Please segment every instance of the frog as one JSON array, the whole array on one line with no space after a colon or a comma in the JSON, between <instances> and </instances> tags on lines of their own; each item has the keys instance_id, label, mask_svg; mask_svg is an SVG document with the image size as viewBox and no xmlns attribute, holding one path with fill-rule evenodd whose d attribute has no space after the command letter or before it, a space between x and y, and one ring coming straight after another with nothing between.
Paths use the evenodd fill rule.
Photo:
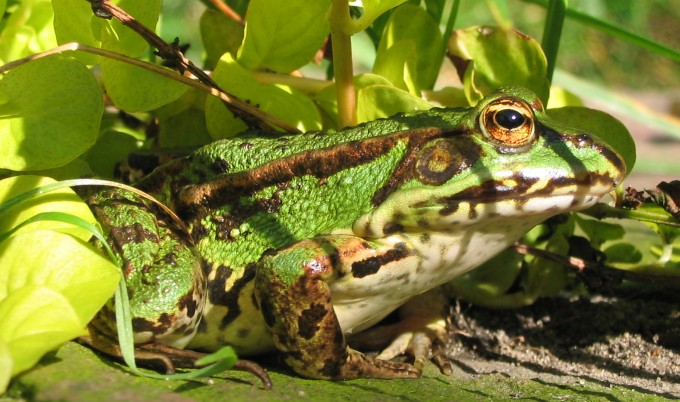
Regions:
<instances>
[{"instance_id":1,"label":"frog","mask_svg":"<svg viewBox=\"0 0 680 402\"><path fill-rule=\"evenodd\" d=\"M169 366L180 364L184 351L210 352L230 344L241 357L277 352L291 369L303 377L334 380L361 378L416 378L423 371L409 362L382 359L349 346L350 336L372 328L393 311L484 263L510 246L534 226L557 214L589 208L622 182L627 169L621 156L598 137L549 118L539 97L522 87L503 87L468 108L440 108L404 113L343 129L290 135L250 133L210 143L185 157L166 162L136 184L137 188L155 197L180 219L173 219L161 209L137 195L117 189L99 189L85 198L122 260L131 306L136 343L140 350L163 350ZM110 303L88 326L96 347L109 351L115 336L115 315Z\"/></svg>"}]
</instances>

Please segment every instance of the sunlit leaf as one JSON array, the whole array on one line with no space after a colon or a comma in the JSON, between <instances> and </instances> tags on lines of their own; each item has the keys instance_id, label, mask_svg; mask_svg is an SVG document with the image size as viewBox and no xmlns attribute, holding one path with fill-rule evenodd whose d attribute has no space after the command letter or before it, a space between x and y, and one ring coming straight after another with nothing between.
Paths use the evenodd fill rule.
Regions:
<instances>
[{"instance_id":1,"label":"sunlit leaf","mask_svg":"<svg viewBox=\"0 0 680 402\"><path fill-rule=\"evenodd\" d=\"M56 55L33 61L11 70L0 81L0 131L0 168L16 170L30 170L45 169L64 165L74 159L92 145L97 138L103 107L102 92L93 75L84 65L77 61L60 55Z\"/></svg>"},{"instance_id":2,"label":"sunlit leaf","mask_svg":"<svg viewBox=\"0 0 680 402\"><path fill-rule=\"evenodd\" d=\"M532 38L512 29L505 30L500 28L483 26L459 30L455 31L449 42L449 56L453 63L464 86L468 98L472 105L488 94L493 92L499 87L511 85L522 86L531 90L545 101L549 90L549 85L546 75L546 59L538 43Z\"/></svg>"},{"instance_id":3,"label":"sunlit leaf","mask_svg":"<svg viewBox=\"0 0 680 402\"><path fill-rule=\"evenodd\" d=\"M244 27L240 24L232 19L227 17L222 13L215 10L206 9L202 15L200 21L201 38L205 49L206 57L206 68L213 69L224 53L229 52L235 57L242 42L244 34Z\"/></svg>"},{"instance_id":4,"label":"sunlit leaf","mask_svg":"<svg viewBox=\"0 0 680 402\"><path fill-rule=\"evenodd\" d=\"M433 105L424 100L405 91L391 86L381 85L374 85L358 90L357 101L357 118L359 122L371 121L380 118L388 117L400 112L407 112L431 109Z\"/></svg>"},{"instance_id":5,"label":"sunlit leaf","mask_svg":"<svg viewBox=\"0 0 680 402\"><path fill-rule=\"evenodd\" d=\"M12 373L13 367L13 363L11 354L8 345L2 340L0 340L0 394L4 393L9 383Z\"/></svg>"},{"instance_id":6,"label":"sunlit leaf","mask_svg":"<svg viewBox=\"0 0 680 402\"><path fill-rule=\"evenodd\" d=\"M97 223L88 206L69 188L62 188L30 199L12 208L0 215L0 234L8 231L25 220L41 212L58 211L72 214L92 223ZM24 175L5 179L0 181L0 204L13 197L35 188L54 182L54 180L46 177ZM71 234L87 241L91 236L90 232L81 228L62 222L48 221L40 221L23 227L18 231L28 231L42 229L51 229Z\"/></svg>"},{"instance_id":7,"label":"sunlit leaf","mask_svg":"<svg viewBox=\"0 0 680 402\"><path fill-rule=\"evenodd\" d=\"M0 243L0 294L0 340L7 344L13 361L13 374L33 366L42 355L65 341L84 333L85 326L106 301L111 297L120 277L119 269L103 257L88 244L78 240L69 235L49 230L37 230L17 234Z\"/></svg>"},{"instance_id":8,"label":"sunlit leaf","mask_svg":"<svg viewBox=\"0 0 680 402\"><path fill-rule=\"evenodd\" d=\"M599 138L607 144L615 149L625 162L627 172L629 174L635 164L636 156L636 150L635 143L626 127L619 120L604 112L592 109L580 107L565 107L557 109L549 109L547 112L550 117L558 121L563 122L575 128L581 129L585 132L590 133Z\"/></svg>"},{"instance_id":9,"label":"sunlit leaf","mask_svg":"<svg viewBox=\"0 0 680 402\"><path fill-rule=\"evenodd\" d=\"M25 0L18 3L0 27L0 64L14 60L55 47L57 43L53 35L52 8L49 0ZM0 4L0 11L6 7Z\"/></svg>"},{"instance_id":10,"label":"sunlit leaf","mask_svg":"<svg viewBox=\"0 0 680 402\"><path fill-rule=\"evenodd\" d=\"M102 48L133 57L139 57L149 46L145 39L136 32L115 19L112 19L102 26L100 35ZM118 6L134 17L136 21L153 31L160 15L162 0L147 0L143 1L133 0L121 0L116 2Z\"/></svg>"},{"instance_id":11,"label":"sunlit leaf","mask_svg":"<svg viewBox=\"0 0 680 402\"><path fill-rule=\"evenodd\" d=\"M321 46L330 29L326 17L331 0L289 0L284 3L276 0L252 0L249 4L244 39L238 54L238 60L240 64L249 69L261 69L266 68L279 72L288 73L308 63Z\"/></svg>"},{"instance_id":12,"label":"sunlit leaf","mask_svg":"<svg viewBox=\"0 0 680 402\"><path fill-rule=\"evenodd\" d=\"M355 19L351 19L344 16L331 16L331 18L335 18L338 20L337 25L346 35L352 35L364 30L376 20L382 14L406 1L407 0L362 0L360 4L363 9L360 17Z\"/></svg>"},{"instance_id":13,"label":"sunlit leaf","mask_svg":"<svg viewBox=\"0 0 680 402\"><path fill-rule=\"evenodd\" d=\"M174 101L187 91L189 87L179 82L143 68L119 61L103 58L101 61L102 77L105 83L107 93L117 107L129 112L149 111Z\"/></svg>"},{"instance_id":14,"label":"sunlit leaf","mask_svg":"<svg viewBox=\"0 0 680 402\"><path fill-rule=\"evenodd\" d=\"M397 87L419 96L422 89L431 89L438 75L440 65L432 60L440 60L442 53L442 39L437 22L421 7L411 4L405 4L395 9L390 16L381 39L376 56L373 72L386 78Z\"/></svg>"},{"instance_id":15,"label":"sunlit leaf","mask_svg":"<svg viewBox=\"0 0 680 402\"><path fill-rule=\"evenodd\" d=\"M75 42L85 45L96 47L100 47L99 33L101 30L101 26L106 25L105 21L94 16L92 10L91 5L87 2L79 0L52 0L52 6L54 14L54 33L59 45L71 42ZM83 62L89 64L95 64L98 60L98 56L82 52L76 52L74 56ZM96 30L97 36L95 37L93 30Z\"/></svg>"},{"instance_id":16,"label":"sunlit leaf","mask_svg":"<svg viewBox=\"0 0 680 402\"><path fill-rule=\"evenodd\" d=\"M79 320L72 307L62 295L46 287L38 286L27 286L16 290L0 300L0 339L8 345L12 362L12 374L18 373L31 367L47 352L54 349L64 342L85 334L84 327Z\"/></svg>"},{"instance_id":17,"label":"sunlit leaf","mask_svg":"<svg viewBox=\"0 0 680 402\"><path fill-rule=\"evenodd\" d=\"M261 84L254 79L251 72L242 67L227 53L221 59L213 74L213 78L226 91L257 106L262 110L275 116L287 123L303 131L317 130L321 128L318 110L309 98L287 87ZM244 123L236 119L230 111L217 99L209 96L206 102L206 120L209 131L214 139L230 137L242 132L246 127Z\"/></svg>"}]
</instances>

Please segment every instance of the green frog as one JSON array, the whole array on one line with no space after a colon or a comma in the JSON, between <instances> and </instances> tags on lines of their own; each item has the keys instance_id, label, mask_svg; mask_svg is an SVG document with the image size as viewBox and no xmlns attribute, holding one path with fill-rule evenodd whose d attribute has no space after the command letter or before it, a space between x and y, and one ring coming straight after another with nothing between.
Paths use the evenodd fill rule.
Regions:
<instances>
[{"instance_id":1,"label":"green frog","mask_svg":"<svg viewBox=\"0 0 680 402\"><path fill-rule=\"evenodd\" d=\"M420 370L410 364L371 357L348 346L347 336L365 330L408 301L476 267L502 251L537 224L551 216L591 206L621 182L626 170L622 158L604 143L587 133L561 126L548 118L539 99L526 89L509 87L488 96L471 108L445 108L402 114L340 130L271 137L246 135L209 144L187 156L162 165L135 185L167 205L187 226L183 228L155 206L133 194L119 190L101 190L87 199L123 260L131 303L137 345L167 345L169 349L212 351L228 344L241 355L255 355L278 350L292 369L305 377L330 379L418 377ZM106 307L90 325L91 334L108 339L115 338L115 315ZM170 353L172 362L182 360Z\"/></svg>"}]
</instances>

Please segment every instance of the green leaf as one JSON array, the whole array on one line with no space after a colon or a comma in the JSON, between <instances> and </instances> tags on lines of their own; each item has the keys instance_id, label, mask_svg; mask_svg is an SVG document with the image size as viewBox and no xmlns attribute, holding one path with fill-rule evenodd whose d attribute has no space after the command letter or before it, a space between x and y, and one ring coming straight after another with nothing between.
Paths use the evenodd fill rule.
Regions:
<instances>
[{"instance_id":1,"label":"green leaf","mask_svg":"<svg viewBox=\"0 0 680 402\"><path fill-rule=\"evenodd\" d=\"M89 164L81 159L75 159L67 164L56 168L42 170L28 171L24 173L28 175L48 177L57 180L67 180L82 177L91 177L95 175Z\"/></svg>"},{"instance_id":2,"label":"green leaf","mask_svg":"<svg viewBox=\"0 0 680 402\"><path fill-rule=\"evenodd\" d=\"M52 5L54 16L54 33L59 45L71 42L75 42L94 47L99 47L101 43L99 39L99 34L102 25L106 24L106 22L94 16L92 10L91 6L88 2L80 0L52 0ZM98 61L98 56L82 52L76 52L75 57L82 62L88 64L96 64ZM93 30L96 30L98 36L93 35Z\"/></svg>"},{"instance_id":3,"label":"green leaf","mask_svg":"<svg viewBox=\"0 0 680 402\"><path fill-rule=\"evenodd\" d=\"M101 47L106 49L132 57L138 57L149 47L147 42L140 35L117 20L113 19L101 26ZM119 7L135 18L137 22L145 26L153 31L154 30L160 14L162 0L147 0L143 1L135 0L121 0L116 2Z\"/></svg>"},{"instance_id":4,"label":"green leaf","mask_svg":"<svg viewBox=\"0 0 680 402\"><path fill-rule=\"evenodd\" d=\"M437 22L421 7L411 4L404 4L392 12L386 26L377 51L373 72L386 78L400 89L406 90L415 95L420 95L421 89L430 89L434 86L439 70L442 53L442 39Z\"/></svg>"},{"instance_id":5,"label":"green leaf","mask_svg":"<svg viewBox=\"0 0 680 402\"><path fill-rule=\"evenodd\" d=\"M423 99L407 92L391 86L383 85L373 85L358 90L357 99L357 116L358 122L363 122L391 116L400 112L408 112L420 110L428 110L434 106Z\"/></svg>"},{"instance_id":6,"label":"green leaf","mask_svg":"<svg viewBox=\"0 0 680 402\"><path fill-rule=\"evenodd\" d=\"M73 308L63 296L49 288L38 286L27 286L16 290L0 301L0 339L7 343L12 361L12 375L28 369L34 365L47 352L56 348L62 343L81 335L85 334L84 327L78 320Z\"/></svg>"},{"instance_id":7,"label":"green leaf","mask_svg":"<svg viewBox=\"0 0 680 402\"><path fill-rule=\"evenodd\" d=\"M618 120L607 113L597 110L580 107L565 107L563 108L547 110L547 114L552 118L558 121L564 122L573 127L592 134L597 137L616 150L625 162L627 175L630 172L635 164L636 156L636 150L635 143L626 127Z\"/></svg>"},{"instance_id":8,"label":"green leaf","mask_svg":"<svg viewBox=\"0 0 680 402\"><path fill-rule=\"evenodd\" d=\"M244 39L238 54L238 60L240 64L249 69L270 69L278 72L287 73L297 69L310 61L321 46L330 29L326 17L330 4L330 0L289 0L285 2L270 0L253 0L249 3Z\"/></svg>"},{"instance_id":9,"label":"green leaf","mask_svg":"<svg viewBox=\"0 0 680 402\"><path fill-rule=\"evenodd\" d=\"M202 15L200 21L200 28L202 41L204 45L206 55L205 66L206 69L213 69L223 54L229 52L235 57L243 40L245 27L222 13L215 10L207 9Z\"/></svg>"},{"instance_id":10,"label":"green leaf","mask_svg":"<svg viewBox=\"0 0 680 402\"><path fill-rule=\"evenodd\" d=\"M319 130L321 127L318 109L309 98L290 88L282 85L264 85L257 82L250 71L244 69L227 53L221 59L213 74L215 81L226 91L241 99L256 105L262 110L279 118L285 122L303 131ZM207 97L205 110L208 129L214 139L231 137L246 129L246 125L235 117L217 98Z\"/></svg>"},{"instance_id":11,"label":"green leaf","mask_svg":"<svg viewBox=\"0 0 680 402\"><path fill-rule=\"evenodd\" d=\"M337 92L335 84L332 84L327 86L317 93L314 99L316 103L323 112L325 112L327 118L333 123L328 126L334 127L338 127L338 117ZM361 74L353 77L355 92L357 93L362 89L373 85L390 86L392 85L387 79L381 76L368 73L370 74Z\"/></svg>"},{"instance_id":12,"label":"green leaf","mask_svg":"<svg viewBox=\"0 0 680 402\"><path fill-rule=\"evenodd\" d=\"M2 395L6 390L10 380L13 368L13 363L11 354L8 345L4 341L0 340L0 395Z\"/></svg>"},{"instance_id":13,"label":"green leaf","mask_svg":"<svg viewBox=\"0 0 680 402\"><path fill-rule=\"evenodd\" d=\"M464 85L467 97L471 104L475 104L485 96L500 87L509 85L522 86L531 90L535 93L545 102L548 96L549 84L546 75L546 59L538 43L533 39L515 30L510 29L506 30L494 27L482 26L455 31L449 42L449 55Z\"/></svg>"},{"instance_id":14,"label":"green leaf","mask_svg":"<svg viewBox=\"0 0 680 402\"><path fill-rule=\"evenodd\" d=\"M349 18L349 15L331 15L330 18L336 26L337 26L347 35L352 35L364 30L370 26L376 19L389 10L405 2L407 0L363 0L361 4L363 11L360 18L355 19Z\"/></svg>"},{"instance_id":15,"label":"green leaf","mask_svg":"<svg viewBox=\"0 0 680 402\"><path fill-rule=\"evenodd\" d=\"M95 144L88 152L85 157L86 161L92 169L99 177L108 178L113 178L115 167L120 161L125 160L130 153L138 149L137 140L129 134L111 130L106 130L99 138Z\"/></svg>"},{"instance_id":16,"label":"green leaf","mask_svg":"<svg viewBox=\"0 0 680 402\"><path fill-rule=\"evenodd\" d=\"M194 147L206 144L212 141L206 125L205 107L206 99L206 94L195 90L189 90L181 97L176 101L160 108L156 111L159 127L158 140L161 147L171 148L190 147Z\"/></svg>"},{"instance_id":17,"label":"green leaf","mask_svg":"<svg viewBox=\"0 0 680 402\"><path fill-rule=\"evenodd\" d=\"M177 81L140 67L112 59L102 58L101 62L102 76L108 94L116 106L128 112L138 112L156 109L177 99L188 90L187 86Z\"/></svg>"},{"instance_id":18,"label":"green leaf","mask_svg":"<svg viewBox=\"0 0 680 402\"><path fill-rule=\"evenodd\" d=\"M643 256L639 249L632 244L628 243L616 243L606 248L604 252L607 256L607 263L631 263L631 264L640 262L642 260Z\"/></svg>"},{"instance_id":19,"label":"green leaf","mask_svg":"<svg viewBox=\"0 0 680 402\"><path fill-rule=\"evenodd\" d=\"M584 218L579 215L575 215L575 218L578 225L585 233L593 246L598 247L604 243L605 241L621 239L625 234L625 230L621 225L602 221L593 219L588 219Z\"/></svg>"},{"instance_id":20,"label":"green leaf","mask_svg":"<svg viewBox=\"0 0 680 402\"><path fill-rule=\"evenodd\" d=\"M66 234L48 230L37 230L16 234L0 244L0 297L0 340L8 345L13 362L13 374L29 368L45 353L62 343L83 333L85 327L95 314L111 296L120 278L120 271L89 245Z\"/></svg>"},{"instance_id":21,"label":"green leaf","mask_svg":"<svg viewBox=\"0 0 680 402\"><path fill-rule=\"evenodd\" d=\"M88 206L69 188L61 188L32 198L11 208L0 215L0 234L5 233L27 219L42 212L57 211L71 214L79 217L92 224L97 223ZM31 176L25 175L5 179L0 181L0 204L31 189L37 188L56 181L46 177ZM90 232L79 227L61 222L43 221L32 223L20 229L19 232L43 229L49 229L71 234L83 240L88 240L91 236Z\"/></svg>"},{"instance_id":22,"label":"green leaf","mask_svg":"<svg viewBox=\"0 0 680 402\"><path fill-rule=\"evenodd\" d=\"M53 35L52 8L49 0L23 0L17 6L3 23L0 34L0 64L1 64L56 47L57 43ZM0 11L5 8L6 4L0 4Z\"/></svg>"},{"instance_id":23,"label":"green leaf","mask_svg":"<svg viewBox=\"0 0 680 402\"><path fill-rule=\"evenodd\" d=\"M45 169L61 166L71 161L81 154L95 142L103 109L103 96L100 88L91 72L81 63L73 59L58 55L54 55L27 63L11 70L0 80L0 133L3 140L0 144L0 168L15 170L30 170Z\"/></svg>"}]
</instances>

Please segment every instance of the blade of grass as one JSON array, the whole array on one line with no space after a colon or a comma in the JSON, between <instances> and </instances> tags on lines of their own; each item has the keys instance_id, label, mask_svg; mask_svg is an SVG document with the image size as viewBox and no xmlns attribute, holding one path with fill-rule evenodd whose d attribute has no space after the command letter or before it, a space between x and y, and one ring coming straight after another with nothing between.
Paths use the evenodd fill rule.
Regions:
<instances>
[{"instance_id":1,"label":"blade of grass","mask_svg":"<svg viewBox=\"0 0 680 402\"><path fill-rule=\"evenodd\" d=\"M549 82L552 82L553 73L555 68L556 62L564 20L566 14L567 0L550 0L545 21L542 43L542 47L547 60L547 77Z\"/></svg>"},{"instance_id":2,"label":"blade of grass","mask_svg":"<svg viewBox=\"0 0 680 402\"><path fill-rule=\"evenodd\" d=\"M628 42L647 50L668 58L672 60L680 62L680 51L671 48L642 36L592 16L576 10L572 8L566 8L566 17L583 24L597 29L624 41ZM548 0L522 0L527 3L536 4L548 8Z\"/></svg>"},{"instance_id":3,"label":"blade of grass","mask_svg":"<svg viewBox=\"0 0 680 402\"><path fill-rule=\"evenodd\" d=\"M639 101L631 97L579 78L559 69L555 71L554 78L555 83L563 88L568 88L570 92L584 99L590 99L596 101L600 107L606 108L609 113L614 113L627 116L629 118L656 130L663 132L675 138L680 138L680 119L657 112Z\"/></svg>"}]
</instances>

